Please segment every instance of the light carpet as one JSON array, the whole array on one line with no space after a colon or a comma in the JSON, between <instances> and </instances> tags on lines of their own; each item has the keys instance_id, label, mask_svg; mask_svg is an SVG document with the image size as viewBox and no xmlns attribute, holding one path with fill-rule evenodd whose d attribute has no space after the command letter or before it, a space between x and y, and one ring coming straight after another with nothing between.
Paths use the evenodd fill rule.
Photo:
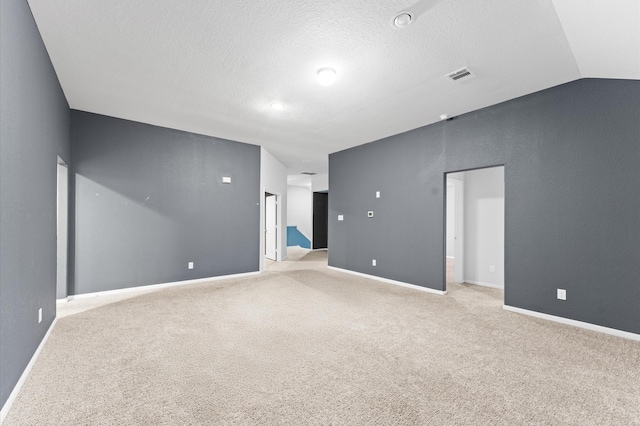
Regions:
<instances>
[{"instance_id":1,"label":"light carpet","mask_svg":"<svg viewBox=\"0 0 640 426\"><path fill-rule=\"evenodd\" d=\"M640 424L640 343L504 311L501 291L477 286L448 284L448 296L433 295L326 269L326 252L291 252L290 261L270 263L268 271L256 276L169 288L120 300L60 318L7 417L5 425L193 425L197 424L282 425L555 425L619 425Z\"/></svg>"}]
</instances>

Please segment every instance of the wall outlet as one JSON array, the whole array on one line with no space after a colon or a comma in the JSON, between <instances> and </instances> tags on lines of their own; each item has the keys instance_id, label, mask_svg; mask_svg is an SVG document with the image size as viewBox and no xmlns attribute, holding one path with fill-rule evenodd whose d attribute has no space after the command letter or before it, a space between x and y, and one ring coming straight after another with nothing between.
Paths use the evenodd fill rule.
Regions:
<instances>
[{"instance_id":1,"label":"wall outlet","mask_svg":"<svg viewBox=\"0 0 640 426\"><path fill-rule=\"evenodd\" d=\"M194 262L188 262L188 269L194 269Z\"/></svg>"},{"instance_id":2,"label":"wall outlet","mask_svg":"<svg viewBox=\"0 0 640 426\"><path fill-rule=\"evenodd\" d=\"M38 313L38 323L41 323L42 321L42 308L39 308Z\"/></svg>"},{"instance_id":3,"label":"wall outlet","mask_svg":"<svg viewBox=\"0 0 640 426\"><path fill-rule=\"evenodd\" d=\"M377 266L377 262L376 259L373 259L372 262L372 266Z\"/></svg>"},{"instance_id":4,"label":"wall outlet","mask_svg":"<svg viewBox=\"0 0 640 426\"><path fill-rule=\"evenodd\" d=\"M380 198L380 191L376 191L376 198Z\"/></svg>"},{"instance_id":5,"label":"wall outlet","mask_svg":"<svg viewBox=\"0 0 640 426\"><path fill-rule=\"evenodd\" d=\"M566 289L557 289L557 299L562 300L566 300Z\"/></svg>"},{"instance_id":6,"label":"wall outlet","mask_svg":"<svg viewBox=\"0 0 640 426\"><path fill-rule=\"evenodd\" d=\"M490 265L489 268L489 272L494 273L495 271L495 265Z\"/></svg>"},{"instance_id":7,"label":"wall outlet","mask_svg":"<svg viewBox=\"0 0 640 426\"><path fill-rule=\"evenodd\" d=\"M338 221L342 221L344 220L344 216L342 215L338 215Z\"/></svg>"}]
</instances>

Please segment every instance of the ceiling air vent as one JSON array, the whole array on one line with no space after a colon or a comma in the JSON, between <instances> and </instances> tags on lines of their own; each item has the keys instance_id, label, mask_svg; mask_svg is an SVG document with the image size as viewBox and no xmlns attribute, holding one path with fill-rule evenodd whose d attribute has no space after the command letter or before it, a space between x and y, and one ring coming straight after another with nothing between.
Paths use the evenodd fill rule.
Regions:
<instances>
[{"instance_id":1,"label":"ceiling air vent","mask_svg":"<svg viewBox=\"0 0 640 426\"><path fill-rule=\"evenodd\" d=\"M475 75L472 72L465 67L450 73L445 76L449 77L449 78L454 81L458 81L462 79L473 77Z\"/></svg>"},{"instance_id":2,"label":"ceiling air vent","mask_svg":"<svg viewBox=\"0 0 640 426\"><path fill-rule=\"evenodd\" d=\"M300 172L301 175L305 175L312 176L318 174L314 172L308 172L304 171L306 172Z\"/></svg>"}]
</instances>

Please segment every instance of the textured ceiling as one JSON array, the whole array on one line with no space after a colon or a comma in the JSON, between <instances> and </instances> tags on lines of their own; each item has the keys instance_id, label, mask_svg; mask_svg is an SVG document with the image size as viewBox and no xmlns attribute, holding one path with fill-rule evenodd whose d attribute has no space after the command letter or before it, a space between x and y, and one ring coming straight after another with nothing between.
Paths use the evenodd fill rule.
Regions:
<instances>
[{"instance_id":1,"label":"textured ceiling","mask_svg":"<svg viewBox=\"0 0 640 426\"><path fill-rule=\"evenodd\" d=\"M440 114L458 115L583 77L640 79L640 4L639 0L430 0L416 1L386 0L373 3L368 0L179 1L175 0L28 0L71 108L261 145L282 161L292 174L302 171L327 172L327 154L439 121ZM339 80L331 87L320 86L314 78L318 69L326 66L336 68ZM390 25L394 16L405 9L417 16L417 20L401 30ZM455 83L444 75L465 66L471 69L476 77ZM275 101L286 104L284 111L274 111L268 106Z\"/></svg>"}]
</instances>

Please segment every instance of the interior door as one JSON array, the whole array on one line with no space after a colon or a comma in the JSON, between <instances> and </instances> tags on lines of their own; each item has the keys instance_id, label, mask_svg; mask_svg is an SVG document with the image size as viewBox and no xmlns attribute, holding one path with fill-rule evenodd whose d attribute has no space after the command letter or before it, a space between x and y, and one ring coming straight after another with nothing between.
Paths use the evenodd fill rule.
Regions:
<instances>
[{"instance_id":1,"label":"interior door","mask_svg":"<svg viewBox=\"0 0 640 426\"><path fill-rule=\"evenodd\" d=\"M326 249L328 246L328 193L314 192L313 195L313 249Z\"/></svg>"},{"instance_id":2,"label":"interior door","mask_svg":"<svg viewBox=\"0 0 640 426\"><path fill-rule=\"evenodd\" d=\"M265 194L265 255L268 259L277 260L277 199L276 195L270 194Z\"/></svg>"},{"instance_id":3,"label":"interior door","mask_svg":"<svg viewBox=\"0 0 640 426\"><path fill-rule=\"evenodd\" d=\"M60 157L58 157L57 172L57 273L56 280L57 284L56 299L65 299L68 295L67 282L68 268L67 270L68 254L68 169Z\"/></svg>"}]
</instances>

